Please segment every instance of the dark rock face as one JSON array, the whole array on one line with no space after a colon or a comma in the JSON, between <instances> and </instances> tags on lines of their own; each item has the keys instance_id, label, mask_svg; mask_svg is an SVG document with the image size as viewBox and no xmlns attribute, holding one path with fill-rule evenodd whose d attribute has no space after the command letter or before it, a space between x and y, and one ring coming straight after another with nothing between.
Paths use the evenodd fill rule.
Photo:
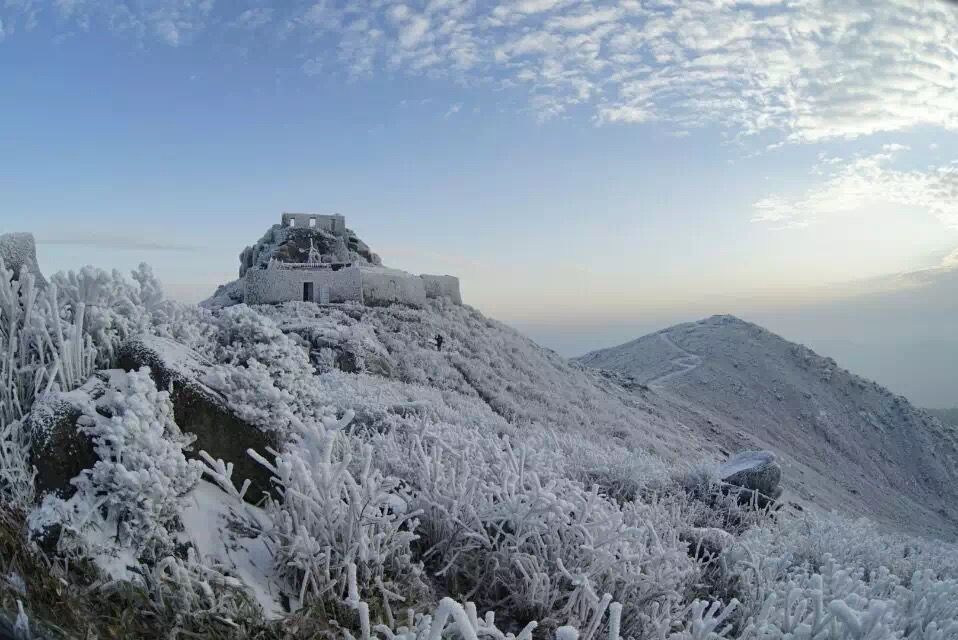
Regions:
<instances>
[{"instance_id":1,"label":"dark rock face","mask_svg":"<svg viewBox=\"0 0 958 640\"><path fill-rule=\"evenodd\" d=\"M23 271L31 273L39 286L46 286L46 281L37 263L35 239L31 233L11 233L0 235L0 258L8 269L13 271L14 279L19 279Z\"/></svg>"},{"instance_id":2,"label":"dark rock face","mask_svg":"<svg viewBox=\"0 0 958 640\"><path fill-rule=\"evenodd\" d=\"M760 494L762 496L773 500L779 498L782 492L780 485L782 477L782 471L775 454L769 451L742 451L731 458L719 468L719 478L727 484Z\"/></svg>"},{"instance_id":3,"label":"dark rock face","mask_svg":"<svg viewBox=\"0 0 958 640\"><path fill-rule=\"evenodd\" d=\"M271 488L271 474L246 453L249 448L265 454L267 448L277 448L276 436L247 423L233 414L221 394L199 382L207 364L195 353L176 342L152 336L141 336L130 340L122 346L118 354L118 367L127 370L136 370L144 366L149 367L157 388L169 391L177 424L183 432L194 434L196 439L188 455L197 458L200 451L205 451L214 457L234 464L234 481L238 488L246 478L252 483L246 498L255 503Z\"/></svg>"},{"instance_id":4,"label":"dark rock face","mask_svg":"<svg viewBox=\"0 0 958 640\"><path fill-rule=\"evenodd\" d=\"M101 395L105 387L102 379L95 377L80 389L83 393L66 394L60 393L49 394L35 404L26 422L26 427L30 436L30 459L37 471L35 482L38 500L50 493L54 493L65 499L72 497L76 490L70 482L84 470L94 467L97 459L92 439L80 430L77 423L84 411L79 398L87 397L93 400Z\"/></svg>"}]
</instances>

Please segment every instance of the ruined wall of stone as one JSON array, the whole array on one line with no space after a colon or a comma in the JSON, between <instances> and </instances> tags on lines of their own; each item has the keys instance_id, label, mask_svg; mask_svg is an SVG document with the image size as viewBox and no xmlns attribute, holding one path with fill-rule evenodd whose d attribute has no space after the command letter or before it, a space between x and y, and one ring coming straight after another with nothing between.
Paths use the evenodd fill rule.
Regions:
<instances>
[{"instance_id":1,"label":"ruined wall of stone","mask_svg":"<svg viewBox=\"0 0 958 640\"><path fill-rule=\"evenodd\" d=\"M284 213L282 216L282 226L308 229L312 228L324 230L337 235L344 235L346 231L345 221L345 217L339 214L325 215L312 214ZM311 220L316 222L311 224Z\"/></svg>"},{"instance_id":2,"label":"ruined wall of stone","mask_svg":"<svg viewBox=\"0 0 958 640\"><path fill-rule=\"evenodd\" d=\"M459 279L453 276L443 275L429 275L425 274L420 276L423 281L427 298L439 298L443 297L448 298L456 304L462 304Z\"/></svg>"},{"instance_id":3,"label":"ruined wall of stone","mask_svg":"<svg viewBox=\"0 0 958 640\"><path fill-rule=\"evenodd\" d=\"M320 302L322 288L329 289L329 302L336 303L355 301L371 306L387 306L391 304L403 304L415 307L423 307L429 298L446 298L457 304L462 304L459 281L456 277L445 275L416 275L400 270L368 266L353 266L335 270L330 269L250 268L245 271L243 288L245 301L249 304L273 304L291 301L303 301L304 283L313 282L313 301Z\"/></svg>"},{"instance_id":4,"label":"ruined wall of stone","mask_svg":"<svg viewBox=\"0 0 958 640\"><path fill-rule=\"evenodd\" d=\"M362 274L363 301L368 306L386 306L397 303L417 307L424 307L426 300L426 292L422 278L406 272L395 269L360 267Z\"/></svg>"},{"instance_id":5,"label":"ruined wall of stone","mask_svg":"<svg viewBox=\"0 0 958 640\"><path fill-rule=\"evenodd\" d=\"M251 269L246 272L244 301L248 304L270 304L303 300L303 284L312 281L314 292L314 301L320 301L320 287L328 287L331 304L352 301L363 303L363 276L358 267L349 267L334 271L327 269Z\"/></svg>"}]
</instances>

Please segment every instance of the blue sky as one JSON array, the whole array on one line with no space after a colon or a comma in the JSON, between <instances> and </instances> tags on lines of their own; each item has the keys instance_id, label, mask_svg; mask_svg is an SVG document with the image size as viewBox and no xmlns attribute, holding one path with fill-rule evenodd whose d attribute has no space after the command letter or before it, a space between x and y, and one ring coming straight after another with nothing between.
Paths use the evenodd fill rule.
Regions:
<instances>
[{"instance_id":1,"label":"blue sky","mask_svg":"<svg viewBox=\"0 0 958 640\"><path fill-rule=\"evenodd\" d=\"M917 286L934 289L958 261L958 172L958 52L958 7L947 2L778 0L622 1L397 2L150 0L7 0L0 13L0 230L31 230L37 235L46 271L93 265L124 269L147 260L175 297L199 301L236 272L238 254L286 210L337 211L392 267L459 274L467 301L569 355L628 339L641 331L718 312L733 312L777 324L806 340L862 339L849 325L803 321L825 306ZM945 322L906 331L900 322L873 322L885 332L943 340L953 328Z\"/></svg>"}]
</instances>

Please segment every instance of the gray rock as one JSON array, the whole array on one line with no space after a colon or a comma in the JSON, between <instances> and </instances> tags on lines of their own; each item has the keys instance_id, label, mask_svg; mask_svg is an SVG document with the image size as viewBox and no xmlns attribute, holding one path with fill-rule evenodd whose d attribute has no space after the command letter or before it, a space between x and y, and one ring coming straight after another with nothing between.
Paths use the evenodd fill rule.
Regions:
<instances>
[{"instance_id":1,"label":"gray rock","mask_svg":"<svg viewBox=\"0 0 958 640\"><path fill-rule=\"evenodd\" d=\"M755 492L772 499L777 499L781 494L782 490L780 486L782 475L782 471L775 454L770 451L744 451L735 455L718 468L719 478L727 484Z\"/></svg>"},{"instance_id":2,"label":"gray rock","mask_svg":"<svg viewBox=\"0 0 958 640\"><path fill-rule=\"evenodd\" d=\"M21 274L25 270L33 275L38 285L45 286L46 281L39 267L36 255L36 245L33 235L29 233L10 233L0 235L0 258L8 269L13 271L15 279L19 279Z\"/></svg>"},{"instance_id":3,"label":"gray rock","mask_svg":"<svg viewBox=\"0 0 958 640\"><path fill-rule=\"evenodd\" d=\"M128 341L119 349L117 367L127 370L136 370L148 366L157 388L170 392L175 421L182 431L195 435L196 439L188 455L198 457L200 451L205 451L215 458L234 464L233 478L238 488L246 478L252 482L246 499L257 502L271 487L271 474L248 455L247 450L252 449L265 455L267 448L279 449L276 434L264 431L242 420L233 413L222 395L201 382L204 372L210 365L197 354L183 345L174 341L153 336L139 336Z\"/></svg>"},{"instance_id":4,"label":"gray rock","mask_svg":"<svg viewBox=\"0 0 958 640\"><path fill-rule=\"evenodd\" d=\"M30 459L37 472L35 484L38 501L51 492L67 500L77 491L70 482L83 471L93 467L98 460L92 439L78 428L78 421L88 407L106 391L106 376L98 373L80 388L70 393L48 393L36 402L25 422L25 427L30 435Z\"/></svg>"}]
</instances>

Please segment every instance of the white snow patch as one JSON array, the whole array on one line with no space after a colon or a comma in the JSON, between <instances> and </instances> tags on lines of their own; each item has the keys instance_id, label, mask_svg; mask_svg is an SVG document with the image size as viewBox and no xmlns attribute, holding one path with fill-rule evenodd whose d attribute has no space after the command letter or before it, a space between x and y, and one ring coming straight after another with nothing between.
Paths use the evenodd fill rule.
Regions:
<instances>
[{"instance_id":1,"label":"white snow patch","mask_svg":"<svg viewBox=\"0 0 958 640\"><path fill-rule=\"evenodd\" d=\"M228 495L215 485L205 480L199 482L193 491L185 497L181 517L184 529L183 538L193 544L203 564L218 566L223 573L239 578L270 620L279 618L286 612L281 604L282 594L275 578L273 554L264 537L258 535L244 524L252 519L259 527L268 523L268 517L261 510Z\"/></svg>"}]
</instances>

